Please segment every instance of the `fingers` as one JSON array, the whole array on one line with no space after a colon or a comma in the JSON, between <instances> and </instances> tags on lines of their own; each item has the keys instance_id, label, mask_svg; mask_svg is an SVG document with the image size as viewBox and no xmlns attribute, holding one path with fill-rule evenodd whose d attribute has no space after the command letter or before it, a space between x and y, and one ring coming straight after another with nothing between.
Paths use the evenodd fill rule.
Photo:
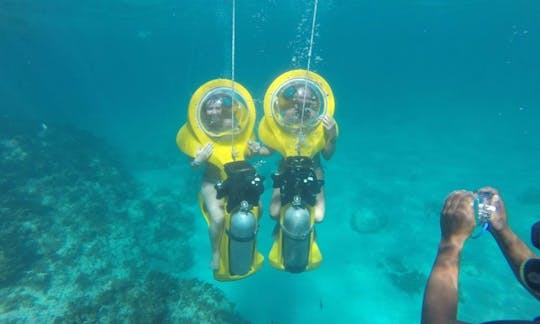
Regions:
<instances>
[{"instance_id":1,"label":"fingers","mask_svg":"<svg viewBox=\"0 0 540 324\"><path fill-rule=\"evenodd\" d=\"M474 211L473 206L474 195L472 192L464 190L458 190L451 193L447 198L444 205L441 215L444 217L451 217L453 218L458 217L473 218Z\"/></svg>"},{"instance_id":2,"label":"fingers","mask_svg":"<svg viewBox=\"0 0 540 324\"><path fill-rule=\"evenodd\" d=\"M258 153L260 150L262 146L261 145L259 142L251 140L249 140L248 143L248 147L250 151L254 153Z\"/></svg>"},{"instance_id":3,"label":"fingers","mask_svg":"<svg viewBox=\"0 0 540 324\"><path fill-rule=\"evenodd\" d=\"M492 187L488 186L484 187L483 187L478 190L479 194L481 192L490 193L494 195L499 195L499 194L498 190Z\"/></svg>"},{"instance_id":4,"label":"fingers","mask_svg":"<svg viewBox=\"0 0 540 324\"><path fill-rule=\"evenodd\" d=\"M453 192L446 198L441 214L441 233L444 240L455 244L462 245L472 232L474 228L475 224L473 205L474 193L464 190L458 190Z\"/></svg>"},{"instance_id":5,"label":"fingers","mask_svg":"<svg viewBox=\"0 0 540 324\"><path fill-rule=\"evenodd\" d=\"M199 163L201 163L207 160L211 155L213 151L214 146L212 142L210 142L204 145L204 147L198 149L195 157L195 161L196 161Z\"/></svg>"},{"instance_id":6,"label":"fingers","mask_svg":"<svg viewBox=\"0 0 540 324\"><path fill-rule=\"evenodd\" d=\"M325 114L320 116L320 119L326 129L330 129L336 126L336 124L335 119L331 116Z\"/></svg>"},{"instance_id":7,"label":"fingers","mask_svg":"<svg viewBox=\"0 0 540 324\"><path fill-rule=\"evenodd\" d=\"M233 159L237 159L240 155L238 150L236 148L232 148L231 152L231 156Z\"/></svg>"},{"instance_id":8,"label":"fingers","mask_svg":"<svg viewBox=\"0 0 540 324\"><path fill-rule=\"evenodd\" d=\"M456 190L451 193L447 198L444 205L443 210L443 214L453 213L459 210L465 209L469 207L473 208L472 207L474 196L472 192L465 190Z\"/></svg>"}]
</instances>

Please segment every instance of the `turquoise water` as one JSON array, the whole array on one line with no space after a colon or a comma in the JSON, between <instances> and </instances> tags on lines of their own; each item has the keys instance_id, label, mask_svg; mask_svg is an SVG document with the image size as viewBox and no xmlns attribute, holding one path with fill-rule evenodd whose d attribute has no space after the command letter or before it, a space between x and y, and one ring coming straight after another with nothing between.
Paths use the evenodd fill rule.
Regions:
<instances>
[{"instance_id":1,"label":"turquoise water","mask_svg":"<svg viewBox=\"0 0 540 324\"><path fill-rule=\"evenodd\" d=\"M174 143L176 132L186 120L186 109L192 93L207 80L231 75L231 4L215 1L181 2L153 0L87 2L0 1L0 71L2 180L3 202L0 216L4 225L0 271L0 321L49 321L77 318L90 322L106 319L178 320L187 307L205 319L204 307L212 308L184 287L199 287L217 301L220 293L236 307L237 316L254 323L419 323L424 285L435 257L439 235L438 213L447 194L456 189L476 189L487 184L499 188L506 202L511 226L529 245L529 228L540 216L540 130L540 1L321 1L319 5L311 68L329 81L336 97L336 118L341 128L336 155L326 164L327 216L318 229L318 240L325 260L319 270L301 274L282 273L266 266L249 279L231 283L215 282L208 268L209 250L206 227L196 204L198 177ZM262 99L270 82L285 70L307 67L306 45L310 35L312 1L237 1L235 79L250 91L262 117ZM493 239L488 235L466 243L461 264L459 319L474 322L501 319L529 319L540 314L538 303L519 286ZM266 255L271 245L272 222L265 217L260 227L260 251ZM376 224L369 232L357 233L350 221L359 214ZM266 188L277 157L270 157L258 170L267 176ZM207 317L209 322L238 322L228 317ZM139 318L133 310L152 309ZM262 198L268 207L269 189Z\"/></svg>"}]
</instances>

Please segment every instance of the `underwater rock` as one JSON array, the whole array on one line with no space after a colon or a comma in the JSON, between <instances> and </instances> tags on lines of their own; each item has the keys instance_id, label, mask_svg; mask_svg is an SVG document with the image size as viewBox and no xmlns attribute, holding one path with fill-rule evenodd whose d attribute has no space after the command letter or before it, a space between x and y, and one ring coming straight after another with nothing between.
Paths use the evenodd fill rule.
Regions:
<instances>
[{"instance_id":1,"label":"underwater rock","mask_svg":"<svg viewBox=\"0 0 540 324\"><path fill-rule=\"evenodd\" d=\"M408 294L417 294L422 292L427 282L427 275L415 269L408 268L400 257L395 256L391 256L385 258L378 262L377 266L384 271L394 286Z\"/></svg>"},{"instance_id":2,"label":"underwater rock","mask_svg":"<svg viewBox=\"0 0 540 324\"><path fill-rule=\"evenodd\" d=\"M159 265L160 269L165 270L169 270L173 272L190 270L194 263L193 249L189 242L189 238L194 235L196 217L189 212L179 203L181 195L165 190L160 190L150 193L146 199L138 201L136 205L143 209L144 218L136 219L137 227L142 230L135 232L135 239L138 245L141 249L142 256L154 265Z\"/></svg>"},{"instance_id":3,"label":"underwater rock","mask_svg":"<svg viewBox=\"0 0 540 324\"><path fill-rule=\"evenodd\" d=\"M363 234L371 234L376 233L383 229L387 226L388 221L388 217L383 213L376 213L373 209L362 207L353 212L350 217L350 225L353 230L358 233Z\"/></svg>"},{"instance_id":4,"label":"underwater rock","mask_svg":"<svg viewBox=\"0 0 540 324\"><path fill-rule=\"evenodd\" d=\"M53 322L69 317L68 322L99 322L102 313L117 310L119 315L125 313L125 304L104 305L91 302L116 294L127 286L139 293L126 295L125 303L133 305L138 299L141 307L153 305L147 313L158 322L161 315L166 316L173 307L159 308L161 292L148 295L142 283L170 281L147 276L149 271L155 270L178 273L189 270L193 264L193 255L190 240L193 234L196 218L182 202L181 193L164 190L155 192L144 190L120 161L116 150L87 132L51 124L46 127L35 121L13 120L0 115L0 169L3 173L0 179L0 223L0 306L2 321L9 322ZM69 305L71 305L72 313L65 313ZM117 322L113 316L108 322ZM133 314L133 321L138 322Z\"/></svg>"},{"instance_id":5,"label":"underwater rock","mask_svg":"<svg viewBox=\"0 0 540 324\"><path fill-rule=\"evenodd\" d=\"M6 215L2 215L3 224L0 230L0 288L11 285L16 284L19 279L23 277L25 273L31 269L33 264L39 259L36 242L32 238L33 234L31 230L27 228L14 226L13 222L7 225L5 221L10 219Z\"/></svg>"},{"instance_id":6,"label":"underwater rock","mask_svg":"<svg viewBox=\"0 0 540 324\"><path fill-rule=\"evenodd\" d=\"M118 280L111 283L109 287L93 299L82 298L69 304L67 313L57 320L61 322L75 323L82 322L92 322L165 323L249 323L235 311L235 305L228 301L222 291L210 284L196 279L178 279L164 273L154 271L149 273L143 281L125 280Z\"/></svg>"}]
</instances>

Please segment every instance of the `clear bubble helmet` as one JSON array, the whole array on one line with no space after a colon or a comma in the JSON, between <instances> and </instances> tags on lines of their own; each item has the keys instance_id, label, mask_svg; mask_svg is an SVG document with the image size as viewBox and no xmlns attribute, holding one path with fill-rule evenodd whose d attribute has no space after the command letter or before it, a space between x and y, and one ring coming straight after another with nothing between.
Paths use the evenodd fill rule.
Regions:
<instances>
[{"instance_id":1,"label":"clear bubble helmet","mask_svg":"<svg viewBox=\"0 0 540 324\"><path fill-rule=\"evenodd\" d=\"M324 78L314 72L305 70L291 70L280 75L273 81L265 93L264 102L264 116L260 122L258 130L261 141L267 146L277 151L284 157L295 156L303 156L312 157L323 149L326 142L324 128L320 118L323 115L333 116L335 107L334 95L330 86Z\"/></svg>"},{"instance_id":2,"label":"clear bubble helmet","mask_svg":"<svg viewBox=\"0 0 540 324\"><path fill-rule=\"evenodd\" d=\"M207 135L215 141L219 141L230 140L232 136L237 135L243 132L249 124L249 113L247 105L243 97L229 88L221 87L209 91L199 102L196 108L198 125Z\"/></svg>"},{"instance_id":3,"label":"clear bubble helmet","mask_svg":"<svg viewBox=\"0 0 540 324\"><path fill-rule=\"evenodd\" d=\"M293 132L302 128L308 129L312 129L320 123L319 117L327 112L327 103L324 99L325 97L320 89L311 81L299 79L292 79L278 88L275 95L272 99L272 114L279 126Z\"/></svg>"}]
</instances>

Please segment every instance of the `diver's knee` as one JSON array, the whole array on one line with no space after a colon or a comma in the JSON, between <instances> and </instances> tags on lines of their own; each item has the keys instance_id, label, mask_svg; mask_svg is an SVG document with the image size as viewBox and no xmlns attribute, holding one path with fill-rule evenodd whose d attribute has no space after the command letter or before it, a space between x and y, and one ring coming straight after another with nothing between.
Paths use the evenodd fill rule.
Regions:
<instances>
[{"instance_id":1,"label":"diver's knee","mask_svg":"<svg viewBox=\"0 0 540 324\"><path fill-rule=\"evenodd\" d=\"M209 214L211 222L217 225L221 225L224 223L225 215L223 210L218 206L214 206L214 207L208 209Z\"/></svg>"},{"instance_id":2,"label":"diver's knee","mask_svg":"<svg viewBox=\"0 0 540 324\"><path fill-rule=\"evenodd\" d=\"M314 220L316 223L320 223L324 220L325 214L325 207L322 205L316 205L314 209Z\"/></svg>"},{"instance_id":3,"label":"diver's knee","mask_svg":"<svg viewBox=\"0 0 540 324\"><path fill-rule=\"evenodd\" d=\"M277 220L279 217L281 205L279 202L275 202L273 201L270 206L269 213L271 218L275 220Z\"/></svg>"}]
</instances>

